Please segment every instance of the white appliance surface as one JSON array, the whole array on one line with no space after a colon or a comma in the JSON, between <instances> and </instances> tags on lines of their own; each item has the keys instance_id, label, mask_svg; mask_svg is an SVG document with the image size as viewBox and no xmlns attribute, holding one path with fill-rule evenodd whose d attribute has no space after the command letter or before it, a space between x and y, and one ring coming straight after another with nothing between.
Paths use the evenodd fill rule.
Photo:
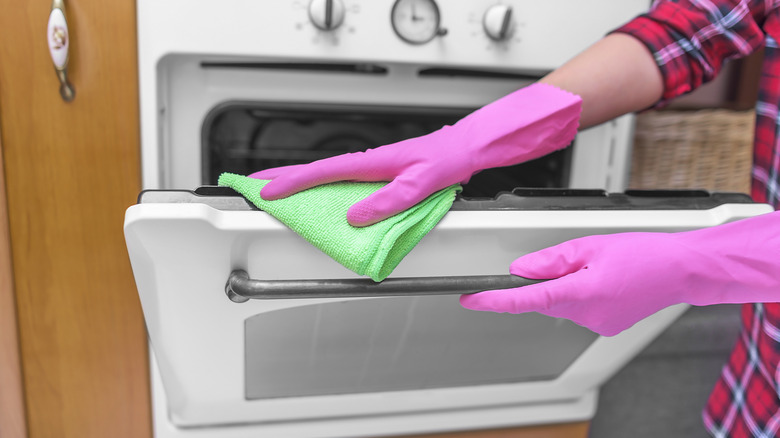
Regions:
<instances>
[{"instance_id":1,"label":"white appliance surface","mask_svg":"<svg viewBox=\"0 0 780 438\"><path fill-rule=\"evenodd\" d=\"M411 45L401 40L393 31L390 19L393 0L342 0L346 10L342 26L330 31L319 30L309 20L309 2L301 0L269 2L240 0L138 0L139 73L141 105L143 188L193 188L202 184L201 130L205 118L217 105L237 101L394 106L476 108L520 88L565 62L608 32L648 8L647 0L574 0L558 1L504 0L500 2L462 1L439 1L442 25L448 33L424 45ZM570 186L621 191L626 187L634 116L628 115L586 131L575 141ZM319 71L249 68L254 63L349 63L375 65L387 69L386 74L343 74ZM488 8L499 3L512 8L511 32L505 41L493 41L483 32L483 18ZM421 71L432 67L513 73L522 75L513 79L451 75L421 76ZM248 68L223 67L219 64L242 63Z\"/></svg>"},{"instance_id":2,"label":"white appliance surface","mask_svg":"<svg viewBox=\"0 0 780 438\"><path fill-rule=\"evenodd\" d=\"M267 431L259 436L274 436L279 427L291 436L357 436L582 420L594 415L597 388L685 310L685 305L665 309L615 337L599 337L567 321L531 314L516 316L467 311L459 307L456 295L430 297L313 299L231 302L223 292L231 270L246 269L253 279L324 279L357 277L262 211L222 211L200 203L141 203L127 210L125 235L154 353L154 369L163 385L155 386L155 401L166 400L165 408L156 403L158 427L181 434L230 424L234 434ZM579 236L627 231L678 231L710 226L771 211L766 204L727 204L706 210L538 211L451 211L400 264L391 277L415 277L506 274L506 267L518 256ZM401 366L407 357L420 366L420 373L439 370L442 384L427 387L424 381L409 388ZM263 381L272 388L277 380L292 382L308 379L310 373L326 380L322 391L308 395L295 388L285 397L284 385L263 393ZM277 331L267 325L261 334L251 332L252 321L277 320ZM334 327L354 342L343 342L330 335ZM453 330L426 338L438 325ZM370 384L378 378L383 391L373 391ZM327 317L335 305L341 321ZM534 357L547 358L540 372ZM468 351L488 351L492 357L472 354ZM483 369L499 373L495 381ZM445 323L449 318L460 322L451 326ZM432 351L444 344L446 352ZM471 329L458 331L459 324Z\"/></svg>"},{"instance_id":3,"label":"white appliance surface","mask_svg":"<svg viewBox=\"0 0 780 438\"><path fill-rule=\"evenodd\" d=\"M434 433L444 430L491 429L518 425L518 419L533 419L533 424L555 423L565 419L573 420L591 418L594 414L597 398L597 390L590 391L578 398L541 403L528 403L504 406L492 406L488 409L477 409L413 412L400 413L392 416L374 417L351 416L292 422L251 423L239 425L219 425L212 427L196 427L186 428L178 427L168 420L167 400L153 350L151 354L154 432L156 438L258 438L262 437L309 438L324 438L383 437L424 433Z\"/></svg>"},{"instance_id":4,"label":"white appliance surface","mask_svg":"<svg viewBox=\"0 0 780 438\"><path fill-rule=\"evenodd\" d=\"M584 420L593 417L599 387L686 309L683 305L663 310L616 337L602 338L571 323L534 314L515 316L466 311L457 304L457 296L398 298L317 299L233 302L224 295L225 282L233 269L245 269L255 279L352 278L352 274L261 211L224 211L199 203L151 203L132 206L126 214L125 234L150 337L155 436L159 438L314 437L366 437ZM457 110L474 109L538 79L649 6L648 0L558 0L437 1L445 34L419 46L402 41L393 30L390 17L395 0L331 0L340 25L326 31L314 26L312 8L328 4L326 0L137 0L143 188L192 189L204 183L203 128L216 109L232 103L262 103L306 110L306 105ZM709 210L653 211L452 211L405 259L392 276L414 277L504 274L510 262L521 255L577 236L620 231L675 231L710 226L768 211L766 206L728 204ZM629 115L577 134L569 170L569 186L624 191L629 170L633 117ZM495 26L495 7L513 10L506 37L498 42L485 34L487 16ZM327 70L328 65L358 66L354 72Z\"/></svg>"}]
</instances>

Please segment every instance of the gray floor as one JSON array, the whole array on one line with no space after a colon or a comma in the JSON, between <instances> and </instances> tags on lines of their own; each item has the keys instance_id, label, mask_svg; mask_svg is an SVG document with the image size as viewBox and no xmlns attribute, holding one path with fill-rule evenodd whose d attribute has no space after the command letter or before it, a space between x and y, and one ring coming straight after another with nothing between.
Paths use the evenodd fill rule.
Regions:
<instances>
[{"instance_id":1,"label":"gray floor","mask_svg":"<svg viewBox=\"0 0 780 438\"><path fill-rule=\"evenodd\" d=\"M609 438L708 437L702 426L701 411L723 365L726 361L737 337L740 325L740 305L720 305L707 307L693 307L604 386L601 392L597 413L592 422L590 437L595 438Z\"/></svg>"}]
</instances>

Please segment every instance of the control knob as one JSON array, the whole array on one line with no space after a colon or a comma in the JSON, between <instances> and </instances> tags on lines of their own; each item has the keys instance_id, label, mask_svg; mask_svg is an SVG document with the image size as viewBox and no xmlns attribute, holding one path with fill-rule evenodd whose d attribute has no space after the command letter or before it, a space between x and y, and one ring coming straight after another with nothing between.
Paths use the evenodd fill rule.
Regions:
<instances>
[{"instance_id":1,"label":"control knob","mask_svg":"<svg viewBox=\"0 0 780 438\"><path fill-rule=\"evenodd\" d=\"M309 5L308 11L311 22L319 29L327 31L333 30L339 27L343 22L345 14L345 7L342 0L312 0Z\"/></svg>"},{"instance_id":2,"label":"control knob","mask_svg":"<svg viewBox=\"0 0 780 438\"><path fill-rule=\"evenodd\" d=\"M511 29L512 7L505 5L498 4L490 7L483 16L483 27L485 32L492 40L499 41L506 39L509 35Z\"/></svg>"}]
</instances>

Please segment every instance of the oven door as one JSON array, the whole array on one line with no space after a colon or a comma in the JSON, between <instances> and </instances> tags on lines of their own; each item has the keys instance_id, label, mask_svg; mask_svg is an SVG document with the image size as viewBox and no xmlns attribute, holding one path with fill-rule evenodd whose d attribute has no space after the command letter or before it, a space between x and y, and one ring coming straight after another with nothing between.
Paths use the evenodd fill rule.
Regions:
<instances>
[{"instance_id":1,"label":"oven door","mask_svg":"<svg viewBox=\"0 0 780 438\"><path fill-rule=\"evenodd\" d=\"M568 321L535 314L511 315L469 311L459 307L458 295L420 295L412 287L401 297L341 297L231 301L224 290L233 271L246 271L251 278L264 280L353 279L357 277L267 214L250 207L242 197L214 192L148 191L127 211L125 225L126 240L154 354L153 370L159 381L165 419L174 428L223 425L262 427L329 425L312 429L305 436L365 436L379 429L386 434L580 420L593 416L598 388L686 309L683 305L662 310L616 337L601 337ZM769 206L749 203L743 196L723 202L708 194L664 204L663 199L585 192L585 196L560 197L538 192L505 194L493 200L457 201L445 218L403 260L389 279L506 275L509 264L520 255L584 235L630 231L679 231L705 227L772 211Z\"/></svg>"}]
</instances>

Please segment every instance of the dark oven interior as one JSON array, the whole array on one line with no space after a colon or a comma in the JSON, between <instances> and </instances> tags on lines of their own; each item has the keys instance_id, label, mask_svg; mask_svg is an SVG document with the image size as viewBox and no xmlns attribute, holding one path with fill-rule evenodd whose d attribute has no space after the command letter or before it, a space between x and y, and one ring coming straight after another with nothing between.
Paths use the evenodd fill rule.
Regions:
<instances>
[{"instance_id":1,"label":"dark oven interior","mask_svg":"<svg viewBox=\"0 0 780 438\"><path fill-rule=\"evenodd\" d=\"M305 163L348 152L354 152L426 134L448 124L452 124L470 112L470 109L369 106L241 102L233 102L221 105L212 110L205 119L202 132L202 184L214 185L222 172L248 174L267 168ZM494 197L497 193L519 187L566 187L568 183L568 172L571 155L570 149L566 149L518 166L486 170L474 175L464 187L463 197Z\"/></svg>"}]
</instances>

